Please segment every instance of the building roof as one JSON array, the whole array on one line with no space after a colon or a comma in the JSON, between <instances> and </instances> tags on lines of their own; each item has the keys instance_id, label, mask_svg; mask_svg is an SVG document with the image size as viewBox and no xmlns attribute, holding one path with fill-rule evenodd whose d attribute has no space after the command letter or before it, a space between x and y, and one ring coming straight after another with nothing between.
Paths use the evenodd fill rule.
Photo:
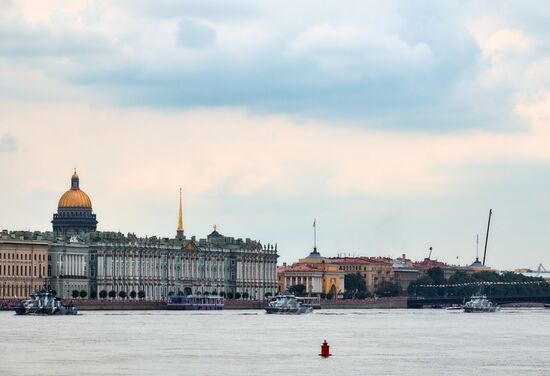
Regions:
<instances>
[{"instance_id":1,"label":"building roof","mask_svg":"<svg viewBox=\"0 0 550 376\"><path fill-rule=\"evenodd\" d=\"M337 257L329 259L331 263L342 265L358 265L381 264L389 264L391 265L393 261L391 259L379 257L346 257L342 258Z\"/></svg>"},{"instance_id":2,"label":"building roof","mask_svg":"<svg viewBox=\"0 0 550 376\"><path fill-rule=\"evenodd\" d=\"M58 208L87 208L91 209L92 205L91 201L89 197L84 191L80 190L79 185L79 177L75 169L75 171L71 178L71 188L63 194L59 200L58 204Z\"/></svg>"},{"instance_id":3,"label":"building roof","mask_svg":"<svg viewBox=\"0 0 550 376\"><path fill-rule=\"evenodd\" d=\"M482 268L486 267L478 260L480 259L476 257L476 259L470 266L470 267L477 268Z\"/></svg>"},{"instance_id":4,"label":"building roof","mask_svg":"<svg viewBox=\"0 0 550 376\"><path fill-rule=\"evenodd\" d=\"M321 260L326 258L322 256L321 256L319 252L317 251L316 246L311 253L304 259L309 260Z\"/></svg>"},{"instance_id":5,"label":"building roof","mask_svg":"<svg viewBox=\"0 0 550 376\"><path fill-rule=\"evenodd\" d=\"M433 268L438 267L442 269L446 269L450 266L442 262L435 260L428 259L424 259L423 261L413 263L413 267L419 270L427 270Z\"/></svg>"},{"instance_id":6,"label":"building roof","mask_svg":"<svg viewBox=\"0 0 550 376\"><path fill-rule=\"evenodd\" d=\"M295 264L285 269L284 272L315 272L320 271L322 270L314 266L305 264Z\"/></svg>"}]
</instances>

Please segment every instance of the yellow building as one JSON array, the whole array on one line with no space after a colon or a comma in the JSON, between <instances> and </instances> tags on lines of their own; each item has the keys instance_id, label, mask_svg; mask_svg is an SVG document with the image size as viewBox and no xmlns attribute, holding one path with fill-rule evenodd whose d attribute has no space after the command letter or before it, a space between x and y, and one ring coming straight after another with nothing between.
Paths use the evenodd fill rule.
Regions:
<instances>
[{"instance_id":1,"label":"yellow building","mask_svg":"<svg viewBox=\"0 0 550 376\"><path fill-rule=\"evenodd\" d=\"M4 231L0 236L0 298L26 298L33 292L38 291L45 288L47 280L48 252L48 244L46 241L34 240L25 240L23 235L17 237L13 234L8 235Z\"/></svg>"},{"instance_id":2,"label":"yellow building","mask_svg":"<svg viewBox=\"0 0 550 376\"><path fill-rule=\"evenodd\" d=\"M395 278L393 266L393 260L379 257L345 257L341 258L331 258L326 260L332 264L337 265L338 269L346 274L353 274L357 273L361 275L365 281L366 287L368 292L373 293L383 282L395 282Z\"/></svg>"},{"instance_id":3,"label":"yellow building","mask_svg":"<svg viewBox=\"0 0 550 376\"><path fill-rule=\"evenodd\" d=\"M304 285L308 295L331 294L335 299L338 294L343 293L345 288L344 283L345 274L339 270L338 266L330 263L329 260L323 257L314 249L309 256L301 260L297 263L289 267L278 268L279 292L286 292L290 287L298 285Z\"/></svg>"}]
</instances>

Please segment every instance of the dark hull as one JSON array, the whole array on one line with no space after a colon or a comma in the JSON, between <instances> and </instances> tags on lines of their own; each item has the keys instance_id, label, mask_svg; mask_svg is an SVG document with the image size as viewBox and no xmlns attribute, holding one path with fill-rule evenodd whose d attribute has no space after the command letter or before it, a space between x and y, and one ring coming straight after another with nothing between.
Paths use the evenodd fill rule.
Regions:
<instances>
[{"instance_id":1,"label":"dark hull","mask_svg":"<svg viewBox=\"0 0 550 376\"><path fill-rule=\"evenodd\" d=\"M314 308L308 307L302 307L294 309L289 309L274 307L265 307L266 313L269 314L298 314L311 313L313 309Z\"/></svg>"}]
</instances>

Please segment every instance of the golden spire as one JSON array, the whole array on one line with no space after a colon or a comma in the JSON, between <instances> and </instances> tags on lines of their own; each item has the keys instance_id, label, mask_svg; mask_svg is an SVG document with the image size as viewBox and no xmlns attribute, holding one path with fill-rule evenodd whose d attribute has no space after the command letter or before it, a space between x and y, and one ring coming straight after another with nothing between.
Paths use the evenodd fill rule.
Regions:
<instances>
[{"instance_id":1,"label":"golden spire","mask_svg":"<svg viewBox=\"0 0 550 376\"><path fill-rule=\"evenodd\" d=\"M180 187L180 191L179 210L178 225L177 230L177 234L176 238L181 239L183 239L183 234L182 207L182 190Z\"/></svg>"}]
</instances>

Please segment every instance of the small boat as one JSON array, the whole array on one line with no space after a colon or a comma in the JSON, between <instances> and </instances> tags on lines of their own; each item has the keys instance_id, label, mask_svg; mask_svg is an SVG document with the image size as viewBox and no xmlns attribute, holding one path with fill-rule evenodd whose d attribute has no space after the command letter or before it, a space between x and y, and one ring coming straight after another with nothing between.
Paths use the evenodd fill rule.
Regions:
<instances>
[{"instance_id":1,"label":"small boat","mask_svg":"<svg viewBox=\"0 0 550 376\"><path fill-rule=\"evenodd\" d=\"M544 308L546 308L550 309L550 304L544 304Z\"/></svg>"},{"instance_id":2,"label":"small boat","mask_svg":"<svg viewBox=\"0 0 550 376\"><path fill-rule=\"evenodd\" d=\"M167 309L174 310L224 310L224 301L222 297L213 296L197 295L176 295L170 297L167 303Z\"/></svg>"},{"instance_id":3,"label":"small boat","mask_svg":"<svg viewBox=\"0 0 550 376\"><path fill-rule=\"evenodd\" d=\"M50 292L31 293L30 298L18 303L15 307L15 313L18 315L76 315L78 311L77 307L72 304L65 305L62 300Z\"/></svg>"},{"instance_id":4,"label":"small boat","mask_svg":"<svg viewBox=\"0 0 550 376\"><path fill-rule=\"evenodd\" d=\"M271 314L297 314L310 313L313 311L313 307L308 305L308 306L302 304L302 302L295 296L291 294L287 294L283 295L279 295L275 297L269 302L267 307L265 307L266 313Z\"/></svg>"},{"instance_id":5,"label":"small boat","mask_svg":"<svg viewBox=\"0 0 550 376\"><path fill-rule=\"evenodd\" d=\"M463 308L465 312L496 312L500 311L500 307L489 300L487 298L485 295L473 295L469 301L464 304Z\"/></svg>"}]
</instances>

